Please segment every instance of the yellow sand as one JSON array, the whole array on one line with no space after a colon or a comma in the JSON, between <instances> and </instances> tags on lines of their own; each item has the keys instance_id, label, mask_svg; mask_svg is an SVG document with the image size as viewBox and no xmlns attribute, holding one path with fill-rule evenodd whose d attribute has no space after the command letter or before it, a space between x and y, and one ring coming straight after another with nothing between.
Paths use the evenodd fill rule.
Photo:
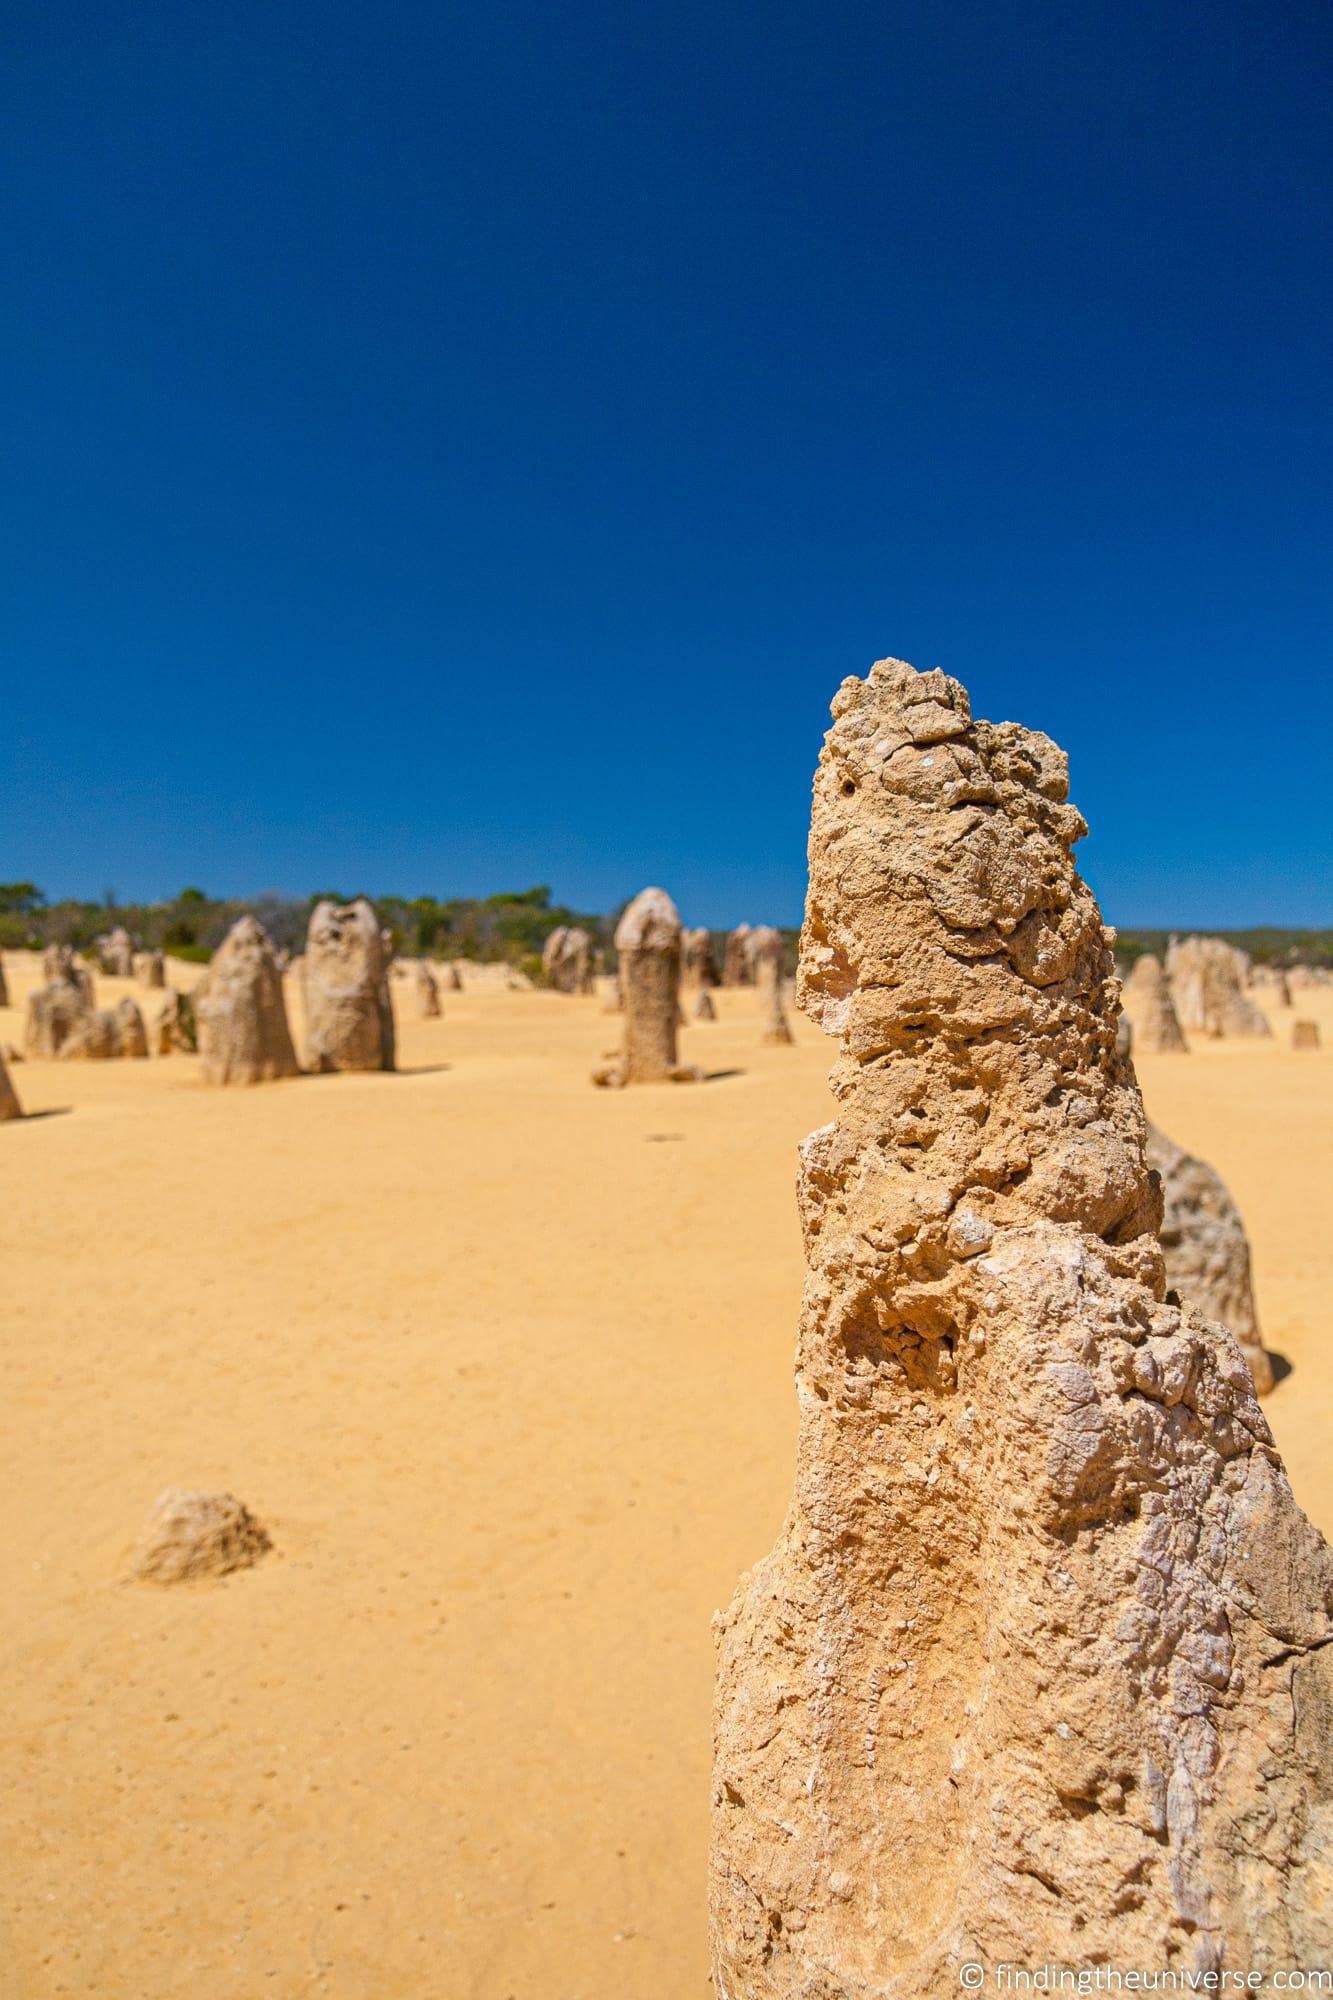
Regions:
<instances>
[{"instance_id":1,"label":"yellow sand","mask_svg":"<svg viewBox=\"0 0 1333 2000\"><path fill-rule=\"evenodd\" d=\"M790 1485L794 1419L790 1369L802 1268L793 1197L794 1145L831 1112L824 1081L832 1047L798 1017L794 1049L763 1048L749 995L719 995L720 1021L685 1031L686 1058L732 1074L703 1085L600 1094L585 1079L619 1027L595 1002L507 991L495 979L445 999L444 1019L418 1023L409 986L397 986L403 1073L209 1091L192 1059L14 1068L30 1121L0 1128L0 1251L5 1332L4 1665L0 1991L123 2000L237 2000L316 1993L362 2000L666 2000L707 1993L704 1903L712 1612L774 1536ZM1281 1040L1142 1060L1141 1079L1158 1121L1224 1172L1250 1223L1264 1330L1294 1370L1266 1405L1305 1506L1332 1530L1330 1296L1333 1291L1333 1048L1298 1056ZM128 1546L166 1484L230 1488L270 1526L278 1554L221 1584L168 1592L123 1582ZM0 1041L17 1041L36 961L6 955L15 1006L0 1015ZM1298 997L1333 1046L1333 995ZM101 1002L137 989L101 979Z\"/></svg>"}]
</instances>

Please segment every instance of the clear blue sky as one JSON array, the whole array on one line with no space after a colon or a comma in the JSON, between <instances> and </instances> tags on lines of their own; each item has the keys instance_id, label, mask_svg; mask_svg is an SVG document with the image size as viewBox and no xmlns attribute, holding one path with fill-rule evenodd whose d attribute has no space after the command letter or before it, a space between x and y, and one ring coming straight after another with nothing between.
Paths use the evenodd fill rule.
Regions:
<instances>
[{"instance_id":1,"label":"clear blue sky","mask_svg":"<svg viewBox=\"0 0 1333 2000\"><path fill-rule=\"evenodd\" d=\"M5 694L0 773L0 879L34 877L51 895L351 887L447 895L551 881L559 898L597 909L658 880L696 922L799 918L810 776L836 682L887 652L958 674L980 713L1043 726L1071 752L1075 795L1094 828L1083 861L1113 920L1146 923L1330 922L1333 16L1322 0L1106 0L1106 4L579 0L344 0L8 0L0 28Z\"/></svg>"}]
</instances>

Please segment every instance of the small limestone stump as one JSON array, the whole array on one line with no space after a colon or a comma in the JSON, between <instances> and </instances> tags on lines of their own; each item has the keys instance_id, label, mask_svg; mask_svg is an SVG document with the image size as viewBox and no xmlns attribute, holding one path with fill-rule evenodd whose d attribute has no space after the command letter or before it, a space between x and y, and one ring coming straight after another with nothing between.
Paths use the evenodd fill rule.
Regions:
<instances>
[{"instance_id":1,"label":"small limestone stump","mask_svg":"<svg viewBox=\"0 0 1333 2000\"><path fill-rule=\"evenodd\" d=\"M990 1991L999 1964L1189 1968L1325 1964L1333 1856L1333 1554L1296 1506L1240 1351L1227 1329L1167 1300L1142 1101L1115 1043L1118 978L1098 907L1071 860L1085 823L1067 798L1066 758L1040 732L974 720L957 681L888 660L840 688L816 778L798 998L840 1048L831 1077L837 1117L802 1144L798 1189L808 1269L796 1362L800 1421L794 1496L779 1541L719 1618L710 1895L715 1987L730 2000L947 2000L970 1960Z\"/></svg>"},{"instance_id":2,"label":"small limestone stump","mask_svg":"<svg viewBox=\"0 0 1333 2000\"><path fill-rule=\"evenodd\" d=\"M3 1054L0 1054L0 1123L23 1117L21 1105L9 1074L8 1065Z\"/></svg>"},{"instance_id":3,"label":"small limestone stump","mask_svg":"<svg viewBox=\"0 0 1333 2000\"><path fill-rule=\"evenodd\" d=\"M713 1021L717 1018L715 1005L710 991L706 988L700 988L692 1008L692 1018L697 1021Z\"/></svg>"},{"instance_id":4,"label":"small limestone stump","mask_svg":"<svg viewBox=\"0 0 1333 2000\"><path fill-rule=\"evenodd\" d=\"M36 1059L52 1059L57 1057L80 1024L92 1011L82 987L72 979L57 978L29 994L25 1018L24 1045L26 1056Z\"/></svg>"},{"instance_id":5,"label":"small limestone stump","mask_svg":"<svg viewBox=\"0 0 1333 2000\"><path fill-rule=\"evenodd\" d=\"M134 976L134 950L132 941L127 931L118 925L100 943L102 968L108 975L129 978Z\"/></svg>"},{"instance_id":6,"label":"small limestone stump","mask_svg":"<svg viewBox=\"0 0 1333 2000\"><path fill-rule=\"evenodd\" d=\"M266 1530L241 1502L229 1493L205 1493L174 1487L166 1489L157 1501L136 1544L132 1573L141 1581L167 1585L197 1581L253 1566L273 1545Z\"/></svg>"},{"instance_id":7,"label":"small limestone stump","mask_svg":"<svg viewBox=\"0 0 1333 2000\"><path fill-rule=\"evenodd\" d=\"M384 945L389 933L381 928L372 905L363 897L345 906L322 900L312 912L306 945L304 980L308 1064L315 1071L390 1071L395 1064L395 1036L388 981L389 965Z\"/></svg>"},{"instance_id":8,"label":"small limestone stump","mask_svg":"<svg viewBox=\"0 0 1333 2000\"><path fill-rule=\"evenodd\" d=\"M554 990L562 993L584 995L594 991L593 954L592 939L586 931L576 926L560 926L550 933L543 948L542 965L547 984Z\"/></svg>"},{"instance_id":9,"label":"small limestone stump","mask_svg":"<svg viewBox=\"0 0 1333 2000\"><path fill-rule=\"evenodd\" d=\"M159 949L134 954L134 975L139 983L151 989L162 989L166 985L164 955Z\"/></svg>"},{"instance_id":10,"label":"small limestone stump","mask_svg":"<svg viewBox=\"0 0 1333 2000\"><path fill-rule=\"evenodd\" d=\"M762 1023L761 1041L766 1044L792 1044L792 1034L783 1005L782 982L782 941L780 933L772 926L759 926L751 932L749 946Z\"/></svg>"},{"instance_id":11,"label":"small limestone stump","mask_svg":"<svg viewBox=\"0 0 1333 2000\"><path fill-rule=\"evenodd\" d=\"M1135 1041L1138 1051L1155 1053L1188 1052L1188 1046L1173 1003L1171 990L1158 959L1153 954L1144 954L1136 962L1125 990L1125 1002L1133 1018Z\"/></svg>"},{"instance_id":12,"label":"small limestone stump","mask_svg":"<svg viewBox=\"0 0 1333 2000\"><path fill-rule=\"evenodd\" d=\"M723 987L736 987L747 986L753 983L753 968L750 947L752 928L748 923L743 923L730 933L725 943L722 982Z\"/></svg>"},{"instance_id":13,"label":"small limestone stump","mask_svg":"<svg viewBox=\"0 0 1333 2000\"><path fill-rule=\"evenodd\" d=\"M463 982L460 970L456 961L449 961L442 973L442 977L446 990L460 992L464 990Z\"/></svg>"},{"instance_id":14,"label":"small limestone stump","mask_svg":"<svg viewBox=\"0 0 1333 2000\"><path fill-rule=\"evenodd\" d=\"M685 928L682 933L682 985L708 988L717 987L718 980L711 935L707 927Z\"/></svg>"},{"instance_id":15,"label":"small limestone stump","mask_svg":"<svg viewBox=\"0 0 1333 2000\"><path fill-rule=\"evenodd\" d=\"M1292 1026L1292 1049L1298 1051L1318 1050L1321 1045L1320 1029L1316 1021L1309 1019L1296 1019Z\"/></svg>"},{"instance_id":16,"label":"small limestone stump","mask_svg":"<svg viewBox=\"0 0 1333 2000\"><path fill-rule=\"evenodd\" d=\"M1273 1367L1260 1335L1252 1282L1250 1245L1239 1209L1220 1175L1208 1162L1191 1155L1154 1126L1148 1124L1147 1163L1162 1178L1163 1216L1159 1234L1165 1259L1167 1284L1186 1304L1227 1327L1243 1351L1261 1396L1274 1387Z\"/></svg>"},{"instance_id":17,"label":"small limestone stump","mask_svg":"<svg viewBox=\"0 0 1333 2000\"><path fill-rule=\"evenodd\" d=\"M176 1052L193 1053L197 1048L197 1031L192 999L190 995L168 988L163 1004L153 1022L152 1043L156 1055L165 1056Z\"/></svg>"},{"instance_id":18,"label":"small limestone stump","mask_svg":"<svg viewBox=\"0 0 1333 2000\"><path fill-rule=\"evenodd\" d=\"M1283 971L1277 970L1272 979L1271 983L1273 988L1275 1003L1282 1007L1287 1008L1292 1005L1290 986L1286 975Z\"/></svg>"},{"instance_id":19,"label":"small limestone stump","mask_svg":"<svg viewBox=\"0 0 1333 2000\"><path fill-rule=\"evenodd\" d=\"M434 973L426 960L420 958L417 962L415 980L418 1010L420 1018L439 1018L441 1014L438 983Z\"/></svg>"},{"instance_id":20,"label":"small limestone stump","mask_svg":"<svg viewBox=\"0 0 1333 2000\"><path fill-rule=\"evenodd\" d=\"M0 1007L8 1007L10 1003L9 991L2 958L0 958Z\"/></svg>"},{"instance_id":21,"label":"small limestone stump","mask_svg":"<svg viewBox=\"0 0 1333 2000\"><path fill-rule=\"evenodd\" d=\"M641 1082L696 1080L698 1070L680 1065L677 1050L681 921L672 899L660 888L647 888L625 908L615 935L623 1000L624 1034L623 1055L617 1063L594 1073L595 1082L616 1086Z\"/></svg>"},{"instance_id":22,"label":"small limestone stump","mask_svg":"<svg viewBox=\"0 0 1333 2000\"><path fill-rule=\"evenodd\" d=\"M256 918L245 915L234 924L192 995L204 1081L215 1084L247 1085L299 1074L282 992L282 982L269 936Z\"/></svg>"}]
</instances>

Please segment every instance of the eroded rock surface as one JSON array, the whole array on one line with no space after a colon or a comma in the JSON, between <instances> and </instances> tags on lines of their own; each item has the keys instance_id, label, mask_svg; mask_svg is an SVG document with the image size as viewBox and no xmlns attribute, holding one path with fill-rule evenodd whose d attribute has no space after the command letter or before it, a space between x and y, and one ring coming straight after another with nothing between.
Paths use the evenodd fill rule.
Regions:
<instances>
[{"instance_id":1,"label":"eroded rock surface","mask_svg":"<svg viewBox=\"0 0 1333 2000\"><path fill-rule=\"evenodd\" d=\"M162 989L166 986L164 954L159 950L150 950L135 954L134 960L134 974L139 983L151 989Z\"/></svg>"},{"instance_id":2,"label":"eroded rock surface","mask_svg":"<svg viewBox=\"0 0 1333 2000\"><path fill-rule=\"evenodd\" d=\"M71 977L57 977L29 994L25 1015L24 1048L26 1056L35 1059L51 1059L59 1056L66 1043L92 1011L85 987Z\"/></svg>"},{"instance_id":3,"label":"eroded rock surface","mask_svg":"<svg viewBox=\"0 0 1333 2000\"><path fill-rule=\"evenodd\" d=\"M299 1074L284 1002L282 978L268 934L254 916L244 916L234 924L192 994L203 1078L214 1084L247 1085Z\"/></svg>"},{"instance_id":4,"label":"eroded rock surface","mask_svg":"<svg viewBox=\"0 0 1333 2000\"><path fill-rule=\"evenodd\" d=\"M102 969L109 975L128 978L134 975L134 946L129 934L122 926L118 926L99 941Z\"/></svg>"},{"instance_id":5,"label":"eroded rock surface","mask_svg":"<svg viewBox=\"0 0 1333 2000\"><path fill-rule=\"evenodd\" d=\"M1040 732L973 721L961 685L887 660L840 688L816 781L798 995L805 1011L841 1043L831 1080L838 1115L802 1145L798 1191L809 1267L797 1356L800 1427L795 1493L779 1543L720 1616L711 1890L714 1974L724 2000L927 2000L958 1993L963 1962L1184 1967L1323 1964L1332 1927L1333 1555L1295 1505L1240 1350L1224 1327L1166 1301L1158 1188L1145 1162L1146 1123L1130 1065L1116 1053L1117 979L1099 911L1070 854L1085 825L1068 800L1064 755Z\"/></svg>"},{"instance_id":6,"label":"eroded rock surface","mask_svg":"<svg viewBox=\"0 0 1333 2000\"><path fill-rule=\"evenodd\" d=\"M762 1024L761 1041L767 1044L790 1044L793 1038L783 1003L782 980L783 943L780 933L772 926L758 926L750 935L749 950Z\"/></svg>"},{"instance_id":7,"label":"eroded rock surface","mask_svg":"<svg viewBox=\"0 0 1333 2000\"><path fill-rule=\"evenodd\" d=\"M311 914L304 958L307 1060L312 1069L325 1072L393 1070L395 1062L395 1034L389 987L388 931L382 929L370 901L360 898L344 906L321 900Z\"/></svg>"},{"instance_id":8,"label":"eroded rock surface","mask_svg":"<svg viewBox=\"0 0 1333 2000\"><path fill-rule=\"evenodd\" d=\"M421 1018L439 1018L441 1014L438 981L429 963L424 959L419 959L416 963L415 981L418 1012Z\"/></svg>"},{"instance_id":9,"label":"eroded rock surface","mask_svg":"<svg viewBox=\"0 0 1333 2000\"><path fill-rule=\"evenodd\" d=\"M559 926L548 935L543 949L542 966L547 983L553 990L568 994L591 994L594 990L594 944L588 932L577 926Z\"/></svg>"},{"instance_id":10,"label":"eroded rock surface","mask_svg":"<svg viewBox=\"0 0 1333 2000\"><path fill-rule=\"evenodd\" d=\"M748 923L743 923L729 934L725 943L722 983L725 987L745 986L753 983L753 969L750 948L752 928Z\"/></svg>"},{"instance_id":11,"label":"eroded rock surface","mask_svg":"<svg viewBox=\"0 0 1333 2000\"><path fill-rule=\"evenodd\" d=\"M708 988L717 987L718 975L714 957L711 934L706 927L684 928L682 934L681 979L683 986Z\"/></svg>"},{"instance_id":12,"label":"eroded rock surface","mask_svg":"<svg viewBox=\"0 0 1333 2000\"><path fill-rule=\"evenodd\" d=\"M1147 1163L1162 1177L1163 1217L1159 1233L1165 1259L1167 1284L1186 1304L1226 1326L1237 1340L1251 1368L1259 1394L1267 1394L1274 1384L1271 1360L1263 1346L1253 1291L1250 1244L1238 1207L1215 1167L1186 1151L1151 1123L1148 1128Z\"/></svg>"},{"instance_id":13,"label":"eroded rock surface","mask_svg":"<svg viewBox=\"0 0 1333 2000\"><path fill-rule=\"evenodd\" d=\"M1173 939L1168 952L1167 968L1178 1019L1184 1028L1211 1036L1269 1036L1272 1030L1264 1014L1245 989L1251 972L1248 955L1218 938L1193 936L1180 941Z\"/></svg>"},{"instance_id":14,"label":"eroded rock surface","mask_svg":"<svg viewBox=\"0 0 1333 2000\"><path fill-rule=\"evenodd\" d=\"M194 1491L172 1487L161 1493L135 1546L132 1574L141 1581L167 1585L200 1581L254 1565L273 1545L264 1526L231 1494Z\"/></svg>"},{"instance_id":15,"label":"eroded rock surface","mask_svg":"<svg viewBox=\"0 0 1333 2000\"><path fill-rule=\"evenodd\" d=\"M175 1053L194 1053L199 1045L192 996L169 987L153 1023L152 1040L154 1051L159 1057Z\"/></svg>"},{"instance_id":16,"label":"eroded rock surface","mask_svg":"<svg viewBox=\"0 0 1333 2000\"><path fill-rule=\"evenodd\" d=\"M4 1053L0 1051L0 1123L23 1117L21 1105L10 1076L7 1062Z\"/></svg>"}]
</instances>

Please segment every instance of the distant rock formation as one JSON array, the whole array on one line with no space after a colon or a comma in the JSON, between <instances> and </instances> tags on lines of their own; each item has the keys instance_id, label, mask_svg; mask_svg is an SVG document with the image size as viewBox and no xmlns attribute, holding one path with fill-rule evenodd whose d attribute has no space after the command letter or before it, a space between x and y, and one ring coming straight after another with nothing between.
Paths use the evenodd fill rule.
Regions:
<instances>
[{"instance_id":1,"label":"distant rock formation","mask_svg":"<svg viewBox=\"0 0 1333 2000\"><path fill-rule=\"evenodd\" d=\"M662 889L648 888L641 892L625 909L615 934L624 1017L624 1048L620 1060L594 1073L594 1081L611 1086L667 1080L692 1082L700 1072L678 1060L679 988L681 922L674 903Z\"/></svg>"},{"instance_id":2,"label":"distant rock formation","mask_svg":"<svg viewBox=\"0 0 1333 2000\"><path fill-rule=\"evenodd\" d=\"M447 991L461 992L465 989L459 966L456 961L450 960L444 967L441 976Z\"/></svg>"},{"instance_id":3,"label":"distant rock formation","mask_svg":"<svg viewBox=\"0 0 1333 2000\"><path fill-rule=\"evenodd\" d=\"M441 1013L438 982L430 965L424 958L416 961L415 982L419 1017L424 1018L439 1018Z\"/></svg>"},{"instance_id":4,"label":"distant rock formation","mask_svg":"<svg viewBox=\"0 0 1333 2000\"><path fill-rule=\"evenodd\" d=\"M743 923L730 933L725 943L722 982L723 987L741 987L753 984L753 969L750 949L751 927L748 923Z\"/></svg>"},{"instance_id":5,"label":"distant rock formation","mask_svg":"<svg viewBox=\"0 0 1333 2000\"><path fill-rule=\"evenodd\" d=\"M1115 1052L1118 980L1096 902L1071 861L1085 824L1068 800L1064 755L1040 732L974 720L958 682L885 660L839 689L816 781L798 992L803 1009L841 1044L831 1079L838 1117L803 1143L799 1182L808 1271L797 1363L800 1427L795 1494L779 1541L720 1616L711 1886L715 1986L733 2000L939 2000L1009 1964L1178 1968L1323 1965L1327 1960L1333 1808L1333 1555L1296 1506L1238 1346L1225 1328L1165 1300L1158 1185L1145 1164L1145 1119L1130 1065Z\"/></svg>"},{"instance_id":6,"label":"distant rock formation","mask_svg":"<svg viewBox=\"0 0 1333 2000\"><path fill-rule=\"evenodd\" d=\"M196 1053L198 1044L193 1002L190 995L168 987L162 1005L153 1023L152 1042L155 1054L161 1056L177 1053Z\"/></svg>"},{"instance_id":7,"label":"distant rock formation","mask_svg":"<svg viewBox=\"0 0 1333 2000\"><path fill-rule=\"evenodd\" d=\"M102 970L109 975L128 978L134 975L134 947L128 932L120 925L99 941Z\"/></svg>"},{"instance_id":8,"label":"distant rock formation","mask_svg":"<svg viewBox=\"0 0 1333 2000\"><path fill-rule=\"evenodd\" d=\"M1247 955L1218 938L1193 936L1180 941L1172 939L1168 952L1167 969L1179 1022L1184 1028L1213 1037L1232 1036L1269 1036L1272 1031L1262 1011L1245 991L1251 966Z\"/></svg>"},{"instance_id":9,"label":"distant rock formation","mask_svg":"<svg viewBox=\"0 0 1333 2000\"><path fill-rule=\"evenodd\" d=\"M768 1044L791 1044L791 1029L783 1006L782 985L782 963L783 945L780 933L772 926L759 926L752 931L749 940L749 950L762 1021L761 1042Z\"/></svg>"},{"instance_id":10,"label":"distant rock formation","mask_svg":"<svg viewBox=\"0 0 1333 2000\"><path fill-rule=\"evenodd\" d=\"M264 1526L231 1494L192 1491L173 1487L161 1493L137 1542L133 1560L133 1575L140 1581L164 1585L203 1581L254 1565L273 1545Z\"/></svg>"},{"instance_id":11,"label":"distant rock formation","mask_svg":"<svg viewBox=\"0 0 1333 2000\"><path fill-rule=\"evenodd\" d=\"M25 1055L33 1059L53 1059L58 1057L66 1043L92 1011L83 986L73 978L59 977L30 993L26 1008L24 1042Z\"/></svg>"},{"instance_id":12,"label":"distant rock formation","mask_svg":"<svg viewBox=\"0 0 1333 2000\"><path fill-rule=\"evenodd\" d=\"M22 1118L23 1112L17 1093L10 1077L8 1065L3 1054L0 1052L0 1123Z\"/></svg>"},{"instance_id":13,"label":"distant rock formation","mask_svg":"<svg viewBox=\"0 0 1333 2000\"><path fill-rule=\"evenodd\" d=\"M682 929L682 944L681 978L683 986L711 988L718 985L718 976L714 956L711 934L706 927Z\"/></svg>"},{"instance_id":14,"label":"distant rock formation","mask_svg":"<svg viewBox=\"0 0 1333 2000\"><path fill-rule=\"evenodd\" d=\"M585 995L594 992L593 945L589 933L577 926L560 926L550 933L543 948L542 967L547 983L553 990L567 994Z\"/></svg>"},{"instance_id":15,"label":"distant rock formation","mask_svg":"<svg viewBox=\"0 0 1333 2000\"><path fill-rule=\"evenodd\" d=\"M8 1007L10 1003L10 996L2 957L0 957L0 1007Z\"/></svg>"},{"instance_id":16,"label":"distant rock formation","mask_svg":"<svg viewBox=\"0 0 1333 2000\"><path fill-rule=\"evenodd\" d=\"M1300 1018L1293 1022L1291 1044L1293 1050L1300 1051L1319 1050L1321 1043L1319 1024L1311 1019Z\"/></svg>"},{"instance_id":17,"label":"distant rock formation","mask_svg":"<svg viewBox=\"0 0 1333 2000\"><path fill-rule=\"evenodd\" d=\"M1188 1046L1175 1010L1170 988L1157 957L1145 953L1136 962L1125 990L1125 1002L1133 1018L1135 1043L1140 1052L1163 1053L1188 1051Z\"/></svg>"},{"instance_id":18,"label":"distant rock formation","mask_svg":"<svg viewBox=\"0 0 1333 2000\"><path fill-rule=\"evenodd\" d=\"M307 1054L308 1067L317 1071L390 1071L395 1065L395 1036L384 942L389 933L382 929L370 901L362 897L344 906L321 900L311 914L304 960Z\"/></svg>"},{"instance_id":19,"label":"distant rock formation","mask_svg":"<svg viewBox=\"0 0 1333 2000\"><path fill-rule=\"evenodd\" d=\"M113 1008L84 1011L57 1051L61 1061L132 1059L146 1058L148 1053L147 1036L142 1016L135 1002L126 996Z\"/></svg>"},{"instance_id":20,"label":"distant rock formation","mask_svg":"<svg viewBox=\"0 0 1333 2000\"><path fill-rule=\"evenodd\" d=\"M139 983L151 989L162 989L166 985L164 955L160 950L149 950L134 955L134 975Z\"/></svg>"},{"instance_id":21,"label":"distant rock formation","mask_svg":"<svg viewBox=\"0 0 1333 2000\"><path fill-rule=\"evenodd\" d=\"M55 944L45 947L43 954L43 976L47 983L67 982L75 986L89 1009L95 1004L95 991L92 971L68 945Z\"/></svg>"},{"instance_id":22,"label":"distant rock formation","mask_svg":"<svg viewBox=\"0 0 1333 2000\"><path fill-rule=\"evenodd\" d=\"M1228 1327L1244 1353L1260 1396L1268 1393L1275 1384L1271 1362L1262 1342L1253 1293L1250 1246L1240 1212L1221 1177L1210 1164L1184 1150L1152 1124L1148 1125L1147 1164L1162 1177L1163 1217L1159 1233L1165 1259L1167 1283L1182 1302Z\"/></svg>"},{"instance_id":23,"label":"distant rock formation","mask_svg":"<svg viewBox=\"0 0 1333 2000\"><path fill-rule=\"evenodd\" d=\"M692 1018L697 1021L713 1021L717 1018L715 1004L710 991L705 987L699 989L691 1011Z\"/></svg>"},{"instance_id":24,"label":"distant rock formation","mask_svg":"<svg viewBox=\"0 0 1333 2000\"><path fill-rule=\"evenodd\" d=\"M194 989L193 998L203 1078L211 1084L249 1085L299 1074L282 992L282 979L268 934L253 915L238 919L209 964L206 974Z\"/></svg>"}]
</instances>

